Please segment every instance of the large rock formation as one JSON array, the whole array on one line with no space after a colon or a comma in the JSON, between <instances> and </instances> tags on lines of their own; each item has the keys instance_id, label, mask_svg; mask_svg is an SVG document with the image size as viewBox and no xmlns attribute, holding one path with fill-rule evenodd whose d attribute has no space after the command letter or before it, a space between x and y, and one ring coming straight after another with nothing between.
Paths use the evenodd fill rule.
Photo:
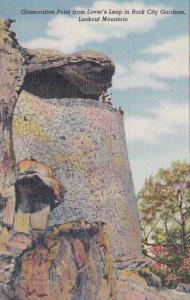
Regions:
<instances>
[{"instance_id":1,"label":"large rock formation","mask_svg":"<svg viewBox=\"0 0 190 300\"><path fill-rule=\"evenodd\" d=\"M112 271L112 262L110 254L107 234L105 225L101 224L88 224L82 220L78 222L64 224L53 228L44 234L28 249L20 256L16 262L16 267L11 279L11 287L14 292L14 296L19 300L68 300L72 299L107 300L115 299L114 294L114 283Z\"/></svg>"},{"instance_id":2,"label":"large rock formation","mask_svg":"<svg viewBox=\"0 0 190 300\"><path fill-rule=\"evenodd\" d=\"M0 196L5 194L5 189L14 179L14 172L15 162L13 146L12 139L12 123L14 108L23 83L26 71L24 70L26 69L24 55L25 55L16 38L15 37L15 33L9 30L12 20L4 20L0 19Z\"/></svg>"},{"instance_id":3,"label":"large rock formation","mask_svg":"<svg viewBox=\"0 0 190 300\"><path fill-rule=\"evenodd\" d=\"M29 54L27 69L27 74L25 80L24 89L29 92L42 98L85 98L98 99L103 90L107 90L111 85L111 79L115 68L111 60L103 54L93 51L84 51L69 55L65 55L57 51L47 50L32 50L26 49Z\"/></svg>"},{"instance_id":4,"label":"large rock formation","mask_svg":"<svg viewBox=\"0 0 190 300\"><path fill-rule=\"evenodd\" d=\"M82 218L91 223L99 221L105 222L109 225L111 246L113 257L123 256L127 259L136 258L141 255L141 239L136 201L129 163L127 153L124 130L123 117L121 113L109 106L90 99L48 99L42 98L23 92L20 97L15 110L14 127L14 143L16 158L18 162L31 155L35 159L48 165L54 170L55 175L66 189L65 200L62 204L52 211L49 217L49 225L51 226Z\"/></svg>"}]
</instances>

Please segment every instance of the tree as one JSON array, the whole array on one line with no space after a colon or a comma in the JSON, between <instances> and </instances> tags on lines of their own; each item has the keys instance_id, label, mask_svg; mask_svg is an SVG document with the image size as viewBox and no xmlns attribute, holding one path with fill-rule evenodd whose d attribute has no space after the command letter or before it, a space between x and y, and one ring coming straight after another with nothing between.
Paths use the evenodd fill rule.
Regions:
<instances>
[{"instance_id":1,"label":"tree","mask_svg":"<svg viewBox=\"0 0 190 300\"><path fill-rule=\"evenodd\" d=\"M160 169L158 173L154 176L150 176L145 182L144 186L138 195L141 220L141 226L143 238L144 253L156 261L157 271L160 268L162 275L166 281L176 284L180 281L185 282L190 282L189 270L190 266L190 164L183 162L177 161L172 163L171 168L165 169Z\"/></svg>"},{"instance_id":2,"label":"tree","mask_svg":"<svg viewBox=\"0 0 190 300\"><path fill-rule=\"evenodd\" d=\"M15 169L15 161L13 145L12 132L12 124L14 108L15 106L24 80L25 74L24 55L23 57L24 50L20 46L17 41L15 37L15 33L9 30L12 20L6 20L0 19L0 87L0 196L3 195L7 187L12 183L14 179Z\"/></svg>"}]
</instances>

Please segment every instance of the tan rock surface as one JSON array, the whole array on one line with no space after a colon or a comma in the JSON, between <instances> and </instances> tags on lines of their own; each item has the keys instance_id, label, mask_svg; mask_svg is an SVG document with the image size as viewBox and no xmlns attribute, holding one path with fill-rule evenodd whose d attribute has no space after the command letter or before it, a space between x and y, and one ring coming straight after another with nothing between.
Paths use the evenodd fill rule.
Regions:
<instances>
[{"instance_id":1,"label":"tan rock surface","mask_svg":"<svg viewBox=\"0 0 190 300\"><path fill-rule=\"evenodd\" d=\"M17 263L15 272L12 279L12 286L15 291L15 297L24 300L37 300L41 299L46 300L61 300L78 299L101 300L114 299L114 287L111 270L112 270L111 261L109 258L109 247L99 240L107 241L106 232L103 225L99 224L90 225L83 221L79 221L65 224L65 230L63 225L54 229L53 232L47 234L33 245L31 249L26 250ZM100 251L102 247L105 251Z\"/></svg>"},{"instance_id":2,"label":"tan rock surface","mask_svg":"<svg viewBox=\"0 0 190 300\"><path fill-rule=\"evenodd\" d=\"M24 51L20 46L15 36L15 33L9 30L12 20L8 20L0 19L0 141L1 139L0 148L0 195L4 192L4 188L9 185L13 183L14 177L14 170L15 162L13 146L12 137L12 121L14 108L18 98L24 80L25 74L25 66Z\"/></svg>"}]
</instances>

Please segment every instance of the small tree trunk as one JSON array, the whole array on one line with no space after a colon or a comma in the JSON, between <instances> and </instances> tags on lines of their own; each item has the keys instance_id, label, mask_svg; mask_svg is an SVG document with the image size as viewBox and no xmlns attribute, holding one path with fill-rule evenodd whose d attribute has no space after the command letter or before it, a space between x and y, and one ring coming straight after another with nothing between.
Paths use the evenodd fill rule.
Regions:
<instances>
[{"instance_id":1,"label":"small tree trunk","mask_svg":"<svg viewBox=\"0 0 190 300\"><path fill-rule=\"evenodd\" d=\"M181 221L181 252L183 257L185 256L186 252L186 229L185 216L183 212L183 208L182 206L183 202L183 198L181 194L181 191L179 191L179 206Z\"/></svg>"},{"instance_id":2,"label":"small tree trunk","mask_svg":"<svg viewBox=\"0 0 190 300\"><path fill-rule=\"evenodd\" d=\"M185 227L185 223L184 216L182 213L182 218L181 233L181 247L182 255L185 256L186 252L186 243L185 234L186 236Z\"/></svg>"}]
</instances>

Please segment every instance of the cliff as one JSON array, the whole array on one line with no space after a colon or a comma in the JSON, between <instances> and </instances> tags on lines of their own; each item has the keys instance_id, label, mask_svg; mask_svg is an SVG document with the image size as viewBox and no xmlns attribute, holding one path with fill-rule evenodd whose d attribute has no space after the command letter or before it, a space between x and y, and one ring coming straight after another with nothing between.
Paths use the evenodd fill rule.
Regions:
<instances>
[{"instance_id":1,"label":"cliff","mask_svg":"<svg viewBox=\"0 0 190 300\"><path fill-rule=\"evenodd\" d=\"M4 20L0 19L0 196L2 193L6 193L5 187L11 183L14 179L14 172L15 162L13 145L12 140L12 121L14 109L16 103L21 90L26 72L25 63L25 52L20 46L15 36L15 33L9 30L12 20Z\"/></svg>"},{"instance_id":2,"label":"cliff","mask_svg":"<svg viewBox=\"0 0 190 300\"><path fill-rule=\"evenodd\" d=\"M65 195L65 201L50 214L49 221L50 226L82 218L91 223L99 221L109 223L111 249L114 257L121 256L126 256L127 259L136 258L141 255L141 241L136 202L129 163L128 161L123 122L123 116L117 111L106 104L102 104L96 101L88 99L53 99L51 100L37 97L26 92L22 92L20 96L16 107L13 126L15 155L18 162L30 156L37 160L46 164L54 171L56 178L60 181L67 191Z\"/></svg>"}]
</instances>

